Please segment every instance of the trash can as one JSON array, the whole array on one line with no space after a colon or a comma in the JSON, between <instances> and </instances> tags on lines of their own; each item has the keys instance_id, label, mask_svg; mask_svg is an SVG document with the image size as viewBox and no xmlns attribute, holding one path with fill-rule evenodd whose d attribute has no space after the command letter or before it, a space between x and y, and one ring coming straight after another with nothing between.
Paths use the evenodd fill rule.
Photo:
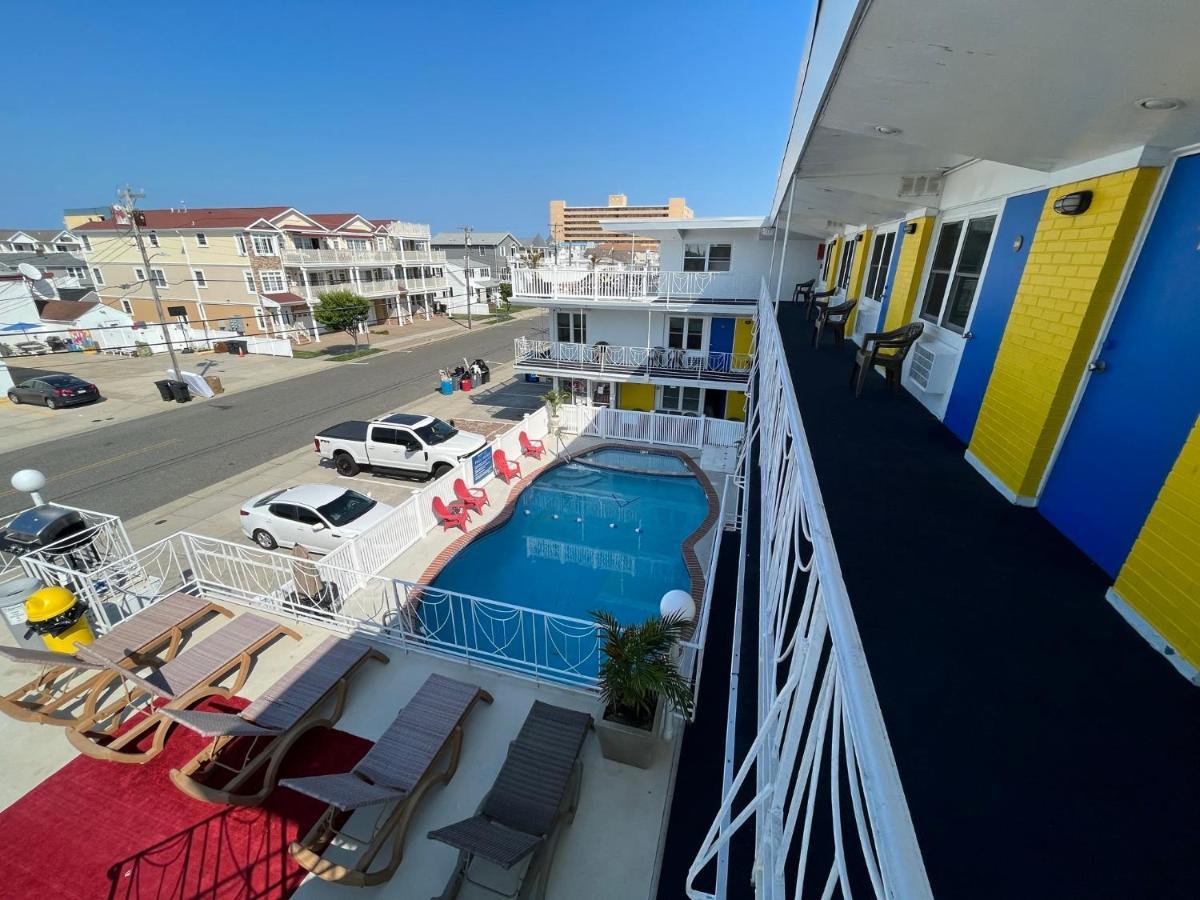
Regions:
<instances>
[{"instance_id":1,"label":"trash can","mask_svg":"<svg viewBox=\"0 0 1200 900\"><path fill-rule=\"evenodd\" d=\"M168 402L174 399L171 389L171 382L167 379L155 381L154 383L158 390L161 398L163 401Z\"/></svg>"},{"instance_id":2,"label":"trash can","mask_svg":"<svg viewBox=\"0 0 1200 900\"><path fill-rule=\"evenodd\" d=\"M185 403L191 401L189 385L183 381L169 381L171 394L177 403Z\"/></svg>"},{"instance_id":3,"label":"trash can","mask_svg":"<svg viewBox=\"0 0 1200 900\"><path fill-rule=\"evenodd\" d=\"M525 373L525 382L530 383L539 383L539 376L534 373Z\"/></svg>"},{"instance_id":4,"label":"trash can","mask_svg":"<svg viewBox=\"0 0 1200 900\"><path fill-rule=\"evenodd\" d=\"M479 373L478 384L486 384L490 382L490 368L484 359L479 358L473 361L473 367L477 369Z\"/></svg>"},{"instance_id":5,"label":"trash can","mask_svg":"<svg viewBox=\"0 0 1200 900\"><path fill-rule=\"evenodd\" d=\"M245 352L249 342L242 340L229 340L226 345L228 354L238 356Z\"/></svg>"},{"instance_id":6,"label":"trash can","mask_svg":"<svg viewBox=\"0 0 1200 900\"><path fill-rule=\"evenodd\" d=\"M33 649L45 649L42 642L35 634L26 639L27 626L26 620L25 600L44 586L42 581L35 577L20 577L0 584L0 610L12 636L18 646Z\"/></svg>"},{"instance_id":7,"label":"trash can","mask_svg":"<svg viewBox=\"0 0 1200 900\"><path fill-rule=\"evenodd\" d=\"M460 384L461 390L466 391L472 390L473 384L470 375L463 375Z\"/></svg>"},{"instance_id":8,"label":"trash can","mask_svg":"<svg viewBox=\"0 0 1200 900\"><path fill-rule=\"evenodd\" d=\"M94 634L86 617L86 605L77 599L70 590L59 586L42 587L24 601L28 629L26 633L40 635L45 647L53 652L74 653L76 643L91 644L94 640Z\"/></svg>"},{"instance_id":9,"label":"trash can","mask_svg":"<svg viewBox=\"0 0 1200 900\"><path fill-rule=\"evenodd\" d=\"M451 395L453 392L453 384L449 377L445 375L440 379L440 393L444 395Z\"/></svg>"}]
</instances>

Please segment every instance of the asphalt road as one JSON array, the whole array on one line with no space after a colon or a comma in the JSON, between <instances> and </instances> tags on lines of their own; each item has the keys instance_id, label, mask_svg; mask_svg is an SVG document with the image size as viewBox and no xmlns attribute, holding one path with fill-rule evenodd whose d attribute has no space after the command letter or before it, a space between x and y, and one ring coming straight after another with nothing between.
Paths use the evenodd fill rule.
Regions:
<instances>
[{"instance_id":1,"label":"asphalt road","mask_svg":"<svg viewBox=\"0 0 1200 900\"><path fill-rule=\"evenodd\" d=\"M328 370L159 413L0 455L0 514L15 512L28 506L28 496L8 489L8 477L19 468L37 467L48 476L47 496L55 501L132 518L309 443L316 432L344 420L369 418L428 396L432 413L437 411L438 370L465 358L511 363L514 338L529 332L532 322L520 321L511 324L494 325L406 351L390 352L351 363L329 363Z\"/></svg>"}]
</instances>

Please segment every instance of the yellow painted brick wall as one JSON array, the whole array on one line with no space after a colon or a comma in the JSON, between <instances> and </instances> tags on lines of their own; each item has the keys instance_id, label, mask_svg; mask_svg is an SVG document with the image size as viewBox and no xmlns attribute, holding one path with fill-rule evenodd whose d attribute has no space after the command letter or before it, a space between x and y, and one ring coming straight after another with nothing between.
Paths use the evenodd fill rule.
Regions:
<instances>
[{"instance_id":1,"label":"yellow painted brick wall","mask_svg":"<svg viewBox=\"0 0 1200 900\"><path fill-rule=\"evenodd\" d=\"M624 409L646 411L653 411L655 406L655 388L653 384L635 383L622 383L617 385L618 397L618 408Z\"/></svg>"},{"instance_id":2,"label":"yellow painted brick wall","mask_svg":"<svg viewBox=\"0 0 1200 900\"><path fill-rule=\"evenodd\" d=\"M1199 418L1165 482L1118 576L1115 588L1122 598L1189 662L1200 668L1200 422Z\"/></svg>"},{"instance_id":3,"label":"yellow painted brick wall","mask_svg":"<svg viewBox=\"0 0 1200 900\"><path fill-rule=\"evenodd\" d=\"M886 321L879 330L886 331L901 327L911 321L923 270L925 258L934 224L934 217L929 216L911 220L917 226L914 234L904 234L888 306Z\"/></svg>"},{"instance_id":4,"label":"yellow painted brick wall","mask_svg":"<svg viewBox=\"0 0 1200 900\"><path fill-rule=\"evenodd\" d=\"M847 293L847 299L861 298L861 293L869 256L872 237L872 231L868 229L862 232L862 241L858 242L851 268L851 275ZM853 313L847 318L846 330L848 334L853 332L854 324L857 311L857 306Z\"/></svg>"},{"instance_id":5,"label":"yellow painted brick wall","mask_svg":"<svg viewBox=\"0 0 1200 900\"><path fill-rule=\"evenodd\" d=\"M726 403L725 418L733 420L745 421L746 396L743 392L732 390L728 390L726 398Z\"/></svg>"},{"instance_id":6,"label":"yellow painted brick wall","mask_svg":"<svg viewBox=\"0 0 1200 900\"><path fill-rule=\"evenodd\" d=\"M1047 197L972 437L970 452L993 474L1020 497L1035 496L1110 303L1160 170L1142 167L1054 188ZM1056 215L1051 206L1057 198L1081 189L1095 192L1088 212L1077 216Z\"/></svg>"},{"instance_id":7,"label":"yellow painted brick wall","mask_svg":"<svg viewBox=\"0 0 1200 900\"><path fill-rule=\"evenodd\" d=\"M838 236L829 252L830 256L829 265L827 271L827 276L823 288L825 290L829 290L836 283L837 275L837 268L844 239Z\"/></svg>"}]
</instances>

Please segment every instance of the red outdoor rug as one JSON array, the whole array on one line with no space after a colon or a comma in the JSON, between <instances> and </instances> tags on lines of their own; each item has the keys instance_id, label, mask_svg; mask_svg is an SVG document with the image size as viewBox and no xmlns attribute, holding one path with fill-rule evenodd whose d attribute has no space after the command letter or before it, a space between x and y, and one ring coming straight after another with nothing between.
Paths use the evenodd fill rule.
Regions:
<instances>
[{"instance_id":1,"label":"red outdoor rug","mask_svg":"<svg viewBox=\"0 0 1200 900\"><path fill-rule=\"evenodd\" d=\"M287 854L289 843L304 834L324 809L324 804L278 787L260 808L216 806L184 796L169 780L169 769L185 764L206 742L185 728L175 727L163 753L142 767L78 757L0 814L0 846L8 847L0 895L13 898L61 898L65 900L191 900L195 898L289 898L307 874ZM337 730L315 729L297 743L286 758L281 777L348 771L365 753L371 742ZM198 707L228 712L244 708L246 701L235 698L202 704Z\"/></svg>"}]
</instances>

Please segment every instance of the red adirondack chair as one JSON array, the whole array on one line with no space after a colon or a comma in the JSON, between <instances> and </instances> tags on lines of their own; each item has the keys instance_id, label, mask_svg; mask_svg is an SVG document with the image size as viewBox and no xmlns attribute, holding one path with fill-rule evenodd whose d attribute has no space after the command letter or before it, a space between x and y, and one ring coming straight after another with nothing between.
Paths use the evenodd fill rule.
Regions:
<instances>
[{"instance_id":1,"label":"red adirondack chair","mask_svg":"<svg viewBox=\"0 0 1200 900\"><path fill-rule=\"evenodd\" d=\"M545 451L544 443L540 440L531 440L523 430L519 432L519 441L524 455L531 456L536 459L540 459Z\"/></svg>"},{"instance_id":2,"label":"red adirondack chair","mask_svg":"<svg viewBox=\"0 0 1200 900\"><path fill-rule=\"evenodd\" d=\"M452 501L449 506L439 497L435 496L432 501L432 508L433 512L443 526L444 531L452 527L458 527L467 532L468 510L458 501Z\"/></svg>"},{"instance_id":3,"label":"red adirondack chair","mask_svg":"<svg viewBox=\"0 0 1200 900\"><path fill-rule=\"evenodd\" d=\"M513 477L522 477L520 464L516 462L510 463L507 459L504 451L500 449L496 449L493 454L493 460L495 471L504 480L507 485Z\"/></svg>"},{"instance_id":4,"label":"red adirondack chair","mask_svg":"<svg viewBox=\"0 0 1200 900\"><path fill-rule=\"evenodd\" d=\"M484 506L488 505L490 501L485 490L481 488L468 488L462 478L457 478L454 483L453 487L455 495L464 507L474 512L482 512Z\"/></svg>"}]
</instances>

